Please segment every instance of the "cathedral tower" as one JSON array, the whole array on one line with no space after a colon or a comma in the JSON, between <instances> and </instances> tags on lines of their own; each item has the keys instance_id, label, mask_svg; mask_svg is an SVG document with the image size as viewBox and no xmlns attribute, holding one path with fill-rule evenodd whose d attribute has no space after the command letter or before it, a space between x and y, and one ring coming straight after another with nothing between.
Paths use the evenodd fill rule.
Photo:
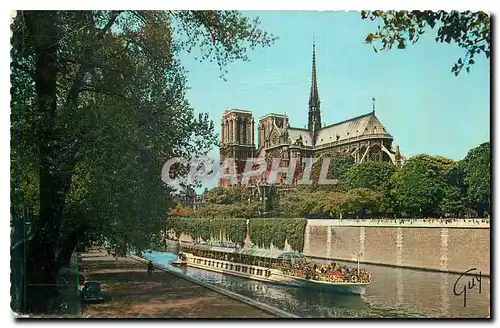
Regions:
<instances>
[{"instance_id":1,"label":"cathedral tower","mask_svg":"<svg viewBox=\"0 0 500 328\"><path fill-rule=\"evenodd\" d=\"M321 122L320 103L318 90L317 83L316 66L315 51L315 44L313 40L313 48L312 71L311 86L310 91L309 106L308 129L311 133L313 145L315 145L317 136L321 127Z\"/></svg>"},{"instance_id":2,"label":"cathedral tower","mask_svg":"<svg viewBox=\"0 0 500 328\"><path fill-rule=\"evenodd\" d=\"M234 158L237 168L237 173L240 174L243 170L246 163L246 159L253 157L254 149L254 120L251 112L247 110L239 110L234 109L230 110L225 110L221 122L221 138L219 147L220 151L220 160L221 164L228 158ZM221 184L227 184L226 180L225 182L221 182Z\"/></svg>"}]
</instances>

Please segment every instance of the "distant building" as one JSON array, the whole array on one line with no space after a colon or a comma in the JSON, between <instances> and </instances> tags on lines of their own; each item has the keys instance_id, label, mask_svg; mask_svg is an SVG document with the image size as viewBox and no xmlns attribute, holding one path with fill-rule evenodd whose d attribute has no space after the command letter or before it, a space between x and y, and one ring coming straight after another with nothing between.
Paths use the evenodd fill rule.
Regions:
<instances>
[{"instance_id":1,"label":"distant building","mask_svg":"<svg viewBox=\"0 0 500 328\"><path fill-rule=\"evenodd\" d=\"M387 131L375 114L375 99L373 99L373 107L370 112L344 121L325 126L322 123L316 69L315 45L313 43L311 86L308 107L309 107L307 128L291 127L287 115L271 113L260 118L257 127L258 144L255 146L254 126L255 122L251 111L234 109L224 111L221 124L220 158L221 164L228 158L233 158L236 163L239 180L246 164L246 158L266 158L270 164L272 158L281 158L283 165L287 165L290 159L297 158L302 162L302 158L317 158L326 152L333 151L348 153L352 155L356 163L361 163L367 161L378 161L389 162L399 166L402 157L398 147L393 147L393 137ZM220 179L220 185L230 185L230 179ZM266 183L267 176L265 173L256 183ZM278 184L285 182L283 176L278 175Z\"/></svg>"},{"instance_id":2,"label":"distant building","mask_svg":"<svg viewBox=\"0 0 500 328\"><path fill-rule=\"evenodd\" d=\"M206 191L200 194L197 194L195 190L192 188L188 187L183 193L178 194L174 196L176 203L188 208L196 209L197 207L205 201Z\"/></svg>"}]
</instances>

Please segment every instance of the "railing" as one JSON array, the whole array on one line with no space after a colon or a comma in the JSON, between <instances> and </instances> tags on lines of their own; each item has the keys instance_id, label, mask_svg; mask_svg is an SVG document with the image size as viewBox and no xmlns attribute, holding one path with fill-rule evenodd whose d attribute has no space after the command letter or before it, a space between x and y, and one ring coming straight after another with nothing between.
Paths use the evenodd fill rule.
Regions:
<instances>
[{"instance_id":1,"label":"railing","mask_svg":"<svg viewBox=\"0 0 500 328\"><path fill-rule=\"evenodd\" d=\"M396 219L308 219L308 224L312 226L322 226L326 225L333 226L394 226L399 227L403 226L410 227L435 227L478 228L490 228L490 219L486 218L465 218L431 219L433 218L425 219L401 219Z\"/></svg>"}]
</instances>

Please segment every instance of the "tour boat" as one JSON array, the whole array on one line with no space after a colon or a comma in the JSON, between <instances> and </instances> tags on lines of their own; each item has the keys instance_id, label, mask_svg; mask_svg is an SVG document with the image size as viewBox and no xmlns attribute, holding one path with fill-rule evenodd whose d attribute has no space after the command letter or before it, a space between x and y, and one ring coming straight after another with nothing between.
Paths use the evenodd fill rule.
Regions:
<instances>
[{"instance_id":1,"label":"tour boat","mask_svg":"<svg viewBox=\"0 0 500 328\"><path fill-rule=\"evenodd\" d=\"M266 250L251 248L234 248L198 245L182 246L182 255L177 259L190 267L203 269L264 282L297 287L316 288L335 292L362 295L366 287L371 281L370 273L364 270L349 268L350 274L339 276L337 271L337 276L333 276L332 272L326 273L312 272L312 270L305 272L299 270L307 264L311 267L313 263L307 263L305 257L301 254L296 252L275 250Z\"/></svg>"}]
</instances>

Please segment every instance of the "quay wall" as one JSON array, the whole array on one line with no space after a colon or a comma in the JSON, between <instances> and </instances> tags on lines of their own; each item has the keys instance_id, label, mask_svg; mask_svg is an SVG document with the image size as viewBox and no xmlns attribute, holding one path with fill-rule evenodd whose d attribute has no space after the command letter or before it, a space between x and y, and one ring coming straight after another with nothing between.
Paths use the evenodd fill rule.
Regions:
<instances>
[{"instance_id":1,"label":"quay wall","mask_svg":"<svg viewBox=\"0 0 500 328\"><path fill-rule=\"evenodd\" d=\"M437 222L431 223L416 222L412 224L406 223L400 224L380 221L362 222L343 220L308 220L305 232L303 254L310 257L356 262L359 256L360 263L384 265L456 273L462 273L472 268L476 268L484 275L490 275L490 231L489 224L468 222L446 224ZM180 239L184 242L193 242L189 236L181 235ZM245 247L251 246L250 238L247 236ZM290 249L287 242L284 249Z\"/></svg>"},{"instance_id":2,"label":"quay wall","mask_svg":"<svg viewBox=\"0 0 500 328\"><path fill-rule=\"evenodd\" d=\"M449 224L416 225L404 224L354 224L330 222L336 220L308 220L305 236L304 254L308 256L349 261L357 261L358 254L361 263L366 263L458 273L462 273L472 268L476 268L484 275L490 275L490 231L489 226L482 224L464 226Z\"/></svg>"}]
</instances>

